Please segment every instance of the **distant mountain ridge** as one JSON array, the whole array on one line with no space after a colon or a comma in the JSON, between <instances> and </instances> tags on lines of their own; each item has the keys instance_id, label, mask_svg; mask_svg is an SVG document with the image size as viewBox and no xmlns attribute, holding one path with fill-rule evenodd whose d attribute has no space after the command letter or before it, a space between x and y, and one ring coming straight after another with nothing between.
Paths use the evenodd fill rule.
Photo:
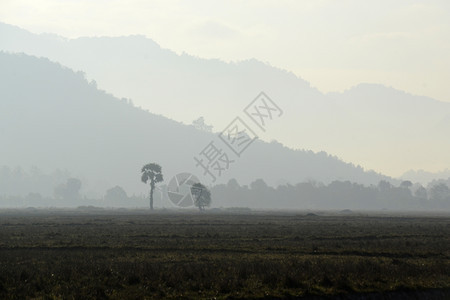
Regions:
<instances>
[{"instance_id":1,"label":"distant mountain ridge","mask_svg":"<svg viewBox=\"0 0 450 300\"><path fill-rule=\"evenodd\" d=\"M427 172L423 170L411 170L404 173L401 177L402 178L406 178L415 182L421 182L425 186L438 179L450 179L450 170L448 169L442 171L433 173L431 172Z\"/></svg>"},{"instance_id":2,"label":"distant mountain ridge","mask_svg":"<svg viewBox=\"0 0 450 300\"><path fill-rule=\"evenodd\" d=\"M82 73L78 73L44 58L38 58L22 54L9 54L0 52L0 129L2 140L0 151L0 165L29 167L34 166L50 171L58 169L70 171L73 176L85 179L92 195L102 196L106 189L118 185L124 187L129 194L147 192L147 187L140 182L139 171L143 164L154 161L162 164L166 182L178 172L191 172L202 178L202 170L196 167L193 159L216 135L137 108L125 99L120 100L98 89L93 82L88 82ZM360 167L347 163L327 154L301 150L291 150L276 142L268 143L257 140L217 182L225 182L234 177L242 184L247 184L258 178L262 178L269 184L274 185L283 182L295 183L307 180L330 182L334 180L349 180L366 184L376 184L380 180L389 180L389 178L373 172L366 172Z\"/></svg>"},{"instance_id":3,"label":"distant mountain ridge","mask_svg":"<svg viewBox=\"0 0 450 300\"><path fill-rule=\"evenodd\" d=\"M310 86L308 82L290 72L276 68L253 59L228 63L218 60L208 60L163 49L154 41L143 36L111 37L100 37L68 39L53 35L36 35L14 26L0 23L0 50L25 53L49 58L73 69L84 71L88 80L95 80L98 86L116 96L132 99L135 104L151 111L188 124L201 116L219 132L261 91L266 92L284 111L283 117L272 125L261 138L267 141L274 139L293 149L310 149L316 152L325 151L336 155L346 161L350 161L374 170L390 170L390 175L399 175L410 169L441 170L450 167L450 104L425 97L416 96L377 84L361 84L342 93L323 94Z\"/></svg>"}]
</instances>

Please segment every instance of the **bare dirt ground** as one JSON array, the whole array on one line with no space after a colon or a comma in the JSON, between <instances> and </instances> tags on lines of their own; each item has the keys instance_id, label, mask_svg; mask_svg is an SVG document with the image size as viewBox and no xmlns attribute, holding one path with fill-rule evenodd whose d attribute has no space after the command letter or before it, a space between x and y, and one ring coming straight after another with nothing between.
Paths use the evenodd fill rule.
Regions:
<instances>
[{"instance_id":1,"label":"bare dirt ground","mask_svg":"<svg viewBox=\"0 0 450 300\"><path fill-rule=\"evenodd\" d=\"M91 210L0 210L0 298L13 299L138 299L149 298L224 299L297 298L382 299L404 299L417 298L450 299L450 220L448 216L397 214L319 213L245 212L234 214L225 212L207 213L159 211Z\"/></svg>"}]
</instances>

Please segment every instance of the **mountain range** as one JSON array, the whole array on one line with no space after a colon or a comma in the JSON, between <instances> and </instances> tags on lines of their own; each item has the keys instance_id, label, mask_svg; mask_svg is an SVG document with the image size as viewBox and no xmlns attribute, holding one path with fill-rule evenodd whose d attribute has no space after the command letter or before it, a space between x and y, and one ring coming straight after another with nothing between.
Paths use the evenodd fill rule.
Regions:
<instances>
[{"instance_id":1,"label":"mountain range","mask_svg":"<svg viewBox=\"0 0 450 300\"><path fill-rule=\"evenodd\" d=\"M107 189L117 185L121 186L129 193L146 193L148 188L140 182L140 169L145 163L156 162L162 166L167 183L174 174L189 172L206 181L203 170L193 160L211 141L222 148L226 148L215 133L178 122L134 106L129 100L117 98L97 88L95 82L87 80L82 72L76 72L46 58L39 58L23 54L0 53L0 130L2 142L0 149L0 164L12 167L19 166L26 168L37 167L47 173L57 169L69 171L72 176L82 179L85 194L94 197L101 197ZM256 139L240 157L232 156L229 150L230 160L234 160L227 171L217 178L216 183L225 182L234 177L242 184L247 184L260 177L271 185L315 180L327 183L336 180L347 180L375 185L380 180L389 180L388 177L372 172L366 172L362 167L347 163L324 152L315 153L311 151L290 149L275 141L269 143Z\"/></svg>"},{"instance_id":2,"label":"mountain range","mask_svg":"<svg viewBox=\"0 0 450 300\"><path fill-rule=\"evenodd\" d=\"M88 81L94 80L98 87L119 98L131 99L138 106L150 111L187 124L203 115L207 123L213 125L215 132L221 132L235 117L243 114L242 110L263 90L284 112L283 116L258 136L267 142L274 139L292 149L309 149L315 152L325 151L347 161L396 177L411 169L419 169L435 172L446 169L450 164L448 153L450 149L450 104L425 97L411 95L393 88L375 84L361 84L341 93L322 94L306 81L292 73L253 59L236 62L225 62L218 59L203 59L184 53L178 54L170 50L161 48L156 42L143 36L103 37L85 37L70 39L50 34L34 34L17 27L0 23L0 50L15 53L20 52L50 59L74 70L84 72Z\"/></svg>"}]
</instances>

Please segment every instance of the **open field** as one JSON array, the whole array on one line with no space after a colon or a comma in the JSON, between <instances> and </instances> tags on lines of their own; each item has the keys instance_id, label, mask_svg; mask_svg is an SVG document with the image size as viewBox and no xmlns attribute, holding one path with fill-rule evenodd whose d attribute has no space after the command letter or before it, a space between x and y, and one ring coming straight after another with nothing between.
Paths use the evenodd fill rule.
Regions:
<instances>
[{"instance_id":1,"label":"open field","mask_svg":"<svg viewBox=\"0 0 450 300\"><path fill-rule=\"evenodd\" d=\"M351 299L406 299L412 296L439 299L450 298L450 220L448 216L376 215L349 214L265 213L187 213L123 211L78 212L74 211L21 211L5 210L0 212L0 298L13 299L37 298L50 299L79 299L206 298L282 298L328 296L341 296Z\"/></svg>"}]
</instances>

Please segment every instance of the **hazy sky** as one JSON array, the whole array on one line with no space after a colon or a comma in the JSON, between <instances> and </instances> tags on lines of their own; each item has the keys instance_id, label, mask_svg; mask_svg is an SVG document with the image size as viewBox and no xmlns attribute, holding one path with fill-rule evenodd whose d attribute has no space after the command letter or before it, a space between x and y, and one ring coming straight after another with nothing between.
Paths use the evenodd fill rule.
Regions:
<instances>
[{"instance_id":1,"label":"hazy sky","mask_svg":"<svg viewBox=\"0 0 450 300\"><path fill-rule=\"evenodd\" d=\"M370 1L352 0L270 1L266 0L250 1L172 1L126 0L63 0L0 0L0 21L19 26L35 33L52 32L66 37L143 34L165 47L180 53L184 52L206 58L220 58L227 61L254 58L291 71L308 81L323 92L341 91L362 82L380 83L416 94L428 96L444 101L450 100L450 0L434 1Z\"/></svg>"}]
</instances>

